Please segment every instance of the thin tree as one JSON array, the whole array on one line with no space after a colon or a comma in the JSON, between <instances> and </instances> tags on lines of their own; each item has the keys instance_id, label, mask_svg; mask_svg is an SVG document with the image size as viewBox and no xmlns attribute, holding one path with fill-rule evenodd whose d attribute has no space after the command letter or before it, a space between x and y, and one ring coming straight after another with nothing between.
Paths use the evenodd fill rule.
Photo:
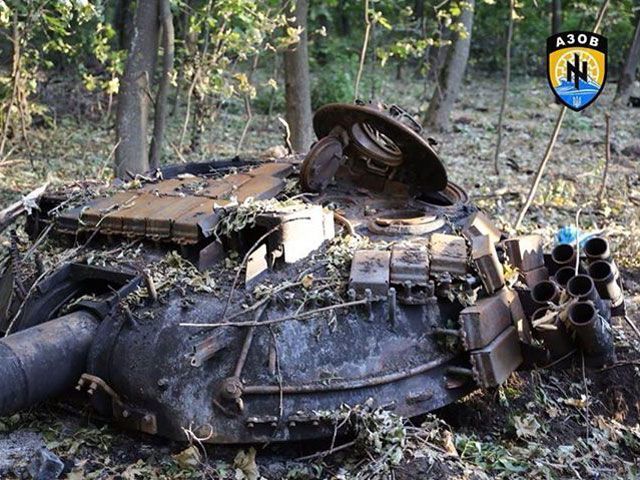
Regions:
<instances>
[{"instance_id":1,"label":"thin tree","mask_svg":"<svg viewBox=\"0 0 640 480\"><path fill-rule=\"evenodd\" d=\"M551 33L556 34L560 32L562 25L562 4L561 0L552 0L551 5ZM561 104L560 100L554 96L554 100L556 104Z\"/></svg>"},{"instance_id":2,"label":"thin tree","mask_svg":"<svg viewBox=\"0 0 640 480\"><path fill-rule=\"evenodd\" d=\"M307 151L312 143L312 120L308 48L307 25L308 9L309 5L308 0L296 0L292 19L289 26L300 30L300 39L295 45L291 45L284 53L286 120L289 125L291 133L291 143L294 150L299 153Z\"/></svg>"},{"instance_id":3,"label":"thin tree","mask_svg":"<svg viewBox=\"0 0 640 480\"><path fill-rule=\"evenodd\" d=\"M148 170L149 163L147 144L148 121L150 106L152 81L156 64L158 51L159 15L159 0L138 0L134 20L134 31L120 87L118 98L117 121L116 129L118 145L116 151L116 175L121 178L126 178L130 174L142 173Z\"/></svg>"},{"instance_id":4,"label":"thin tree","mask_svg":"<svg viewBox=\"0 0 640 480\"><path fill-rule=\"evenodd\" d=\"M516 14L515 11L515 0L510 0L509 7L509 15L506 44L505 65L505 75L504 79L502 97L497 128L497 139L494 157L494 168L496 175L500 175L499 164L499 157L502 139L502 133L503 119L506 106L510 81L511 67L511 48L514 18Z\"/></svg>"},{"instance_id":5,"label":"thin tree","mask_svg":"<svg viewBox=\"0 0 640 480\"><path fill-rule=\"evenodd\" d=\"M117 138L116 159L116 175L123 179L159 166L166 121L168 84L170 72L173 67L174 49L174 32L169 0L138 0L134 18L134 30L119 93L116 129ZM147 144L148 120L151 109L153 79L157 61L160 35L162 30L163 58L162 69L155 101L153 135L150 152Z\"/></svg>"},{"instance_id":6,"label":"thin tree","mask_svg":"<svg viewBox=\"0 0 640 480\"><path fill-rule=\"evenodd\" d=\"M464 26L465 32L458 35L453 45L448 48L447 58L438 76L438 80L427 111L425 123L437 130L448 130L450 125L450 115L459 92L466 68L470 47L475 4L475 0L469 0L460 16L460 22Z\"/></svg>"},{"instance_id":7,"label":"thin tree","mask_svg":"<svg viewBox=\"0 0 640 480\"><path fill-rule=\"evenodd\" d=\"M359 100L359 87L363 71L372 27L372 23L370 17L369 0L364 0L364 9L365 29L363 43L361 50L359 64L354 86L354 94L355 100Z\"/></svg>"},{"instance_id":8,"label":"thin tree","mask_svg":"<svg viewBox=\"0 0 640 480\"><path fill-rule=\"evenodd\" d=\"M552 34L556 34L560 32L561 28L562 20L562 4L561 0L552 0L551 6L552 10Z\"/></svg>"},{"instance_id":9,"label":"thin tree","mask_svg":"<svg viewBox=\"0 0 640 480\"><path fill-rule=\"evenodd\" d=\"M600 206L603 202L606 191L606 187L611 160L611 116L609 112L606 112L605 115L606 130L605 131L605 164L603 174L602 181L598 195L598 202Z\"/></svg>"},{"instance_id":10,"label":"thin tree","mask_svg":"<svg viewBox=\"0 0 640 480\"><path fill-rule=\"evenodd\" d=\"M159 13L160 24L162 28L163 58L162 71L155 102L154 121L154 127L151 145L150 160L150 168L154 169L159 168L166 126L168 96L169 80L170 73L173 68L174 56L174 31L173 22L170 5L170 0L160 0Z\"/></svg>"},{"instance_id":11,"label":"thin tree","mask_svg":"<svg viewBox=\"0 0 640 480\"><path fill-rule=\"evenodd\" d=\"M535 195L546 166L551 156L552 151L555 145L567 108L564 104L560 110L549 142L546 148L542 161L538 167L534 181L531 186L526 200L521 210L518 215L515 226L516 230L520 226L535 197ZM610 0L604 0L598 12L593 32L597 33L599 29Z\"/></svg>"},{"instance_id":12,"label":"thin tree","mask_svg":"<svg viewBox=\"0 0 640 480\"><path fill-rule=\"evenodd\" d=\"M633 84L636 78L636 74L640 60L640 10L636 17L636 26L632 42L629 48L623 68L621 72L616 93L615 101L623 105L627 105L632 90Z\"/></svg>"}]
</instances>

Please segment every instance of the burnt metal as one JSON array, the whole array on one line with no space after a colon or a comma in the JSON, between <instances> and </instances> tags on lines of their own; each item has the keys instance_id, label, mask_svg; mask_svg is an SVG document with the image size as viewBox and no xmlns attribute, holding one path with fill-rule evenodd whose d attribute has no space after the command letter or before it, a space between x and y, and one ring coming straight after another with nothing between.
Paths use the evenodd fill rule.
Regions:
<instances>
[{"instance_id":1,"label":"burnt metal","mask_svg":"<svg viewBox=\"0 0 640 480\"><path fill-rule=\"evenodd\" d=\"M338 126L344 129L353 139L353 130L354 126L368 125L368 129L378 135L390 140L393 144L386 145L392 151L384 154L392 154L398 150L402 152L403 164L399 166L395 176L396 180L408 184L414 193L444 190L447 184L447 175L444 167L437 155L428 142L405 124L397 120L382 110L366 105L328 104L316 111L313 122L315 132L320 139L329 135ZM363 147L359 142L357 150L361 153ZM358 140L363 137L355 133ZM383 166L390 167L389 163ZM381 159L377 156L375 160Z\"/></svg>"},{"instance_id":2,"label":"burnt metal","mask_svg":"<svg viewBox=\"0 0 640 480\"><path fill-rule=\"evenodd\" d=\"M479 273L484 287L488 294L492 294L504 286L504 274L502 265L499 261L497 252L489 234L473 237L472 244L472 257Z\"/></svg>"},{"instance_id":3,"label":"burnt metal","mask_svg":"<svg viewBox=\"0 0 640 480\"><path fill-rule=\"evenodd\" d=\"M528 288L532 288L539 283L548 279L549 277L549 272L546 266L542 266L532 270L520 272L520 278L522 281Z\"/></svg>"},{"instance_id":4,"label":"burnt metal","mask_svg":"<svg viewBox=\"0 0 640 480\"><path fill-rule=\"evenodd\" d=\"M565 288L570 279L574 277L576 274L575 270L575 266L566 266L557 270L554 276L554 280L560 287Z\"/></svg>"},{"instance_id":5,"label":"burnt metal","mask_svg":"<svg viewBox=\"0 0 640 480\"><path fill-rule=\"evenodd\" d=\"M483 212L478 211L472 214L469 219L467 224L463 229L463 233L467 238L471 240L476 237L480 236L487 235L492 243L495 244L501 241L502 233Z\"/></svg>"},{"instance_id":6,"label":"burnt metal","mask_svg":"<svg viewBox=\"0 0 640 480\"><path fill-rule=\"evenodd\" d=\"M584 252L588 262L590 264L596 261L600 260L609 262L616 281L619 281L619 270L612 256L609 243L607 239L603 237L596 236L588 239L585 243L584 248Z\"/></svg>"},{"instance_id":7,"label":"burnt metal","mask_svg":"<svg viewBox=\"0 0 640 480\"><path fill-rule=\"evenodd\" d=\"M306 191L317 192L323 191L327 187L334 177L343 160L344 150L345 146L341 140L339 135L328 135L315 143L307 156L301 172L301 185Z\"/></svg>"},{"instance_id":8,"label":"burnt metal","mask_svg":"<svg viewBox=\"0 0 640 480\"><path fill-rule=\"evenodd\" d=\"M567 329L564 324L560 319L557 313L553 313L553 319L549 324L553 329L539 329L535 330L535 336L541 340L544 346L549 352L551 360L556 360L564 358L576 350ZM548 308L540 308L533 313L532 318L533 321L538 320L549 314Z\"/></svg>"},{"instance_id":9,"label":"burnt metal","mask_svg":"<svg viewBox=\"0 0 640 480\"><path fill-rule=\"evenodd\" d=\"M376 234L388 236L407 235L424 235L442 230L446 226L445 220L435 215L419 210L399 210L401 211L382 212L380 215L369 222L368 227L369 231Z\"/></svg>"},{"instance_id":10,"label":"burnt metal","mask_svg":"<svg viewBox=\"0 0 640 480\"><path fill-rule=\"evenodd\" d=\"M478 384L484 387L492 387L504 383L511 373L516 370L523 360L520 344L516 330L512 325L506 329L488 345L481 349L471 352L471 363L473 367L474 378Z\"/></svg>"},{"instance_id":11,"label":"burnt metal","mask_svg":"<svg viewBox=\"0 0 640 480\"><path fill-rule=\"evenodd\" d=\"M355 291L358 296L363 297L368 289L375 298L382 298L387 295L389 287L391 253L388 251L366 250L360 250L355 252L352 262L351 271L349 282L349 287Z\"/></svg>"},{"instance_id":12,"label":"burnt metal","mask_svg":"<svg viewBox=\"0 0 640 480\"><path fill-rule=\"evenodd\" d=\"M473 306L467 307L460 312L459 320L461 328L461 337L463 346L468 350L472 350L485 347L504 330L512 325L511 314L508 306L500 296L492 296L480 300Z\"/></svg>"},{"instance_id":13,"label":"burnt metal","mask_svg":"<svg viewBox=\"0 0 640 480\"><path fill-rule=\"evenodd\" d=\"M434 272L445 272L454 274L463 275L468 271L468 263L469 259L467 247L467 244L464 238L456 235L435 233L431 236L430 240L431 270Z\"/></svg>"},{"instance_id":14,"label":"burnt metal","mask_svg":"<svg viewBox=\"0 0 640 480\"><path fill-rule=\"evenodd\" d=\"M593 302L589 301L576 302L569 306L568 311L568 319L576 335L577 342L584 354L589 366L598 367L614 362L615 358L613 342L613 337L610 324L598 314L598 311Z\"/></svg>"},{"instance_id":15,"label":"burnt metal","mask_svg":"<svg viewBox=\"0 0 640 480\"><path fill-rule=\"evenodd\" d=\"M535 271L544 266L544 257L542 251L542 238L538 235L528 235L519 237L506 239L504 242L505 249L511 265L519 269L521 273Z\"/></svg>"},{"instance_id":16,"label":"burnt metal","mask_svg":"<svg viewBox=\"0 0 640 480\"><path fill-rule=\"evenodd\" d=\"M588 259L592 261L598 260L611 261L611 255L609 243L605 238L596 236L590 238L585 242L584 247L584 252Z\"/></svg>"},{"instance_id":17,"label":"burnt metal","mask_svg":"<svg viewBox=\"0 0 640 480\"><path fill-rule=\"evenodd\" d=\"M590 301L597 307L600 314L604 316L608 315L609 311L608 307L605 305L597 291L593 279L587 275L576 275L568 281L566 289L568 294L572 297L580 301Z\"/></svg>"},{"instance_id":18,"label":"burnt metal","mask_svg":"<svg viewBox=\"0 0 640 480\"><path fill-rule=\"evenodd\" d=\"M408 418L442 407L478 388L498 385L521 366L542 365L576 349L564 326L565 310L554 315L554 332L532 329L535 306L529 289L548 277L540 236L507 238L475 207L462 187L448 181L444 167L410 115L394 106L333 105L320 109L314 121L319 140L302 164L294 157L278 162L226 162L169 167L138 188L110 189L110 194L64 211L65 192L45 197L28 222L32 239L51 225L62 247L83 244L82 255L74 264L64 264L41 278L21 277L24 299L16 289L15 272L7 270L0 285L1 330L12 330L5 344L19 343L28 332L34 347L30 361L39 377L73 362L72 368L52 374L56 388L76 386L96 412L122 427L183 441L185 428L209 443L284 442L333 436L337 426L321 413L370 402ZM55 330L46 337L30 335L31 328L49 329L60 320L47 321L68 313L94 318L78 336ZM220 223L251 198L258 202L255 216L232 218L235 229L228 231ZM515 289L506 284L503 277L504 253L522 275ZM298 169L304 191L322 191L322 195L302 195L292 202L289 188ZM8 382L8 398L25 389L14 372ZM204 271L197 277L192 267L168 252L176 252ZM29 399L7 404L5 414L30 403ZM42 400L58 392L52 388L37 395Z\"/></svg>"},{"instance_id":19,"label":"burnt metal","mask_svg":"<svg viewBox=\"0 0 640 480\"><path fill-rule=\"evenodd\" d=\"M0 386L0 416L8 415L20 410L33 406L47 399L57 397L74 386L78 378L85 369L87 354L92 342L99 321L97 317L87 312L79 311L32 327L0 340Z\"/></svg>"},{"instance_id":20,"label":"burnt metal","mask_svg":"<svg viewBox=\"0 0 640 480\"><path fill-rule=\"evenodd\" d=\"M531 296L533 301L542 307L546 307L559 301L561 292L559 287L554 281L544 280L535 285L531 291Z\"/></svg>"},{"instance_id":21,"label":"burnt metal","mask_svg":"<svg viewBox=\"0 0 640 480\"><path fill-rule=\"evenodd\" d=\"M569 266L573 265L575 268L576 258L576 251L574 246L566 243L562 243L555 246L551 252L551 256L552 260L559 269L565 266Z\"/></svg>"},{"instance_id":22,"label":"burnt metal","mask_svg":"<svg viewBox=\"0 0 640 480\"><path fill-rule=\"evenodd\" d=\"M622 290L616 280L612 265L607 261L599 260L589 264L589 274L593 280L597 290L601 298L610 300L612 307L617 307L624 302L624 298Z\"/></svg>"}]
</instances>

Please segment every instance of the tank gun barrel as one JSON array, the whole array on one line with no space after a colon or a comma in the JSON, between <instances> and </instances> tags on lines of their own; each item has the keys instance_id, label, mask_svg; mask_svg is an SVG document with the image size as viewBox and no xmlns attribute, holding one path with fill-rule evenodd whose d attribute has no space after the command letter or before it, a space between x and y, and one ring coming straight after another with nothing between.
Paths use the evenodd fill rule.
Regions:
<instances>
[{"instance_id":1,"label":"tank gun barrel","mask_svg":"<svg viewBox=\"0 0 640 480\"><path fill-rule=\"evenodd\" d=\"M0 416L5 416L59 395L72 388L85 369L86 358L99 322L98 318L86 311L77 311L10 335L0 340Z\"/></svg>"}]
</instances>

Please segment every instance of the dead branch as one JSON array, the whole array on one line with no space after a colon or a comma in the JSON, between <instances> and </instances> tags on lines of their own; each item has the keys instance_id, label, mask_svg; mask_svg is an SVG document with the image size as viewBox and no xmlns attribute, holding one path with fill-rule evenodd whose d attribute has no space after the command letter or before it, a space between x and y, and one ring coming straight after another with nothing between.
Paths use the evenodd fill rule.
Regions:
<instances>
[{"instance_id":1,"label":"dead branch","mask_svg":"<svg viewBox=\"0 0 640 480\"><path fill-rule=\"evenodd\" d=\"M37 188L21 199L15 202L0 212L0 233L15 221L18 217L24 213L29 213L32 209L37 208L37 201L44 192L48 186L49 183Z\"/></svg>"},{"instance_id":2,"label":"dead branch","mask_svg":"<svg viewBox=\"0 0 640 480\"><path fill-rule=\"evenodd\" d=\"M534 181L530 189L527 199L518 216L515 226L516 230L520 225L532 203L536 193L545 168L551 156L552 151L554 147L563 121L567 108L566 106L562 106L555 124L550 140L548 144L542 161L538 167Z\"/></svg>"},{"instance_id":3,"label":"dead branch","mask_svg":"<svg viewBox=\"0 0 640 480\"><path fill-rule=\"evenodd\" d=\"M246 122L237 145L236 148L235 155L238 155L241 149L253 119L251 104L251 99L249 94L246 92L243 98L246 116ZM250 72L248 76L248 81L251 82L254 73L258 65L259 57L259 53L255 55L253 60L252 65Z\"/></svg>"},{"instance_id":4,"label":"dead branch","mask_svg":"<svg viewBox=\"0 0 640 480\"><path fill-rule=\"evenodd\" d=\"M505 67L505 75L504 79L502 97L497 128L497 139L496 148L494 156L494 168L496 175L500 176L499 163L499 159L502 137L502 130L504 113L506 106L508 92L509 88L511 69L511 47L513 32L513 27L515 12L515 0L510 0L509 5L509 19L506 44Z\"/></svg>"},{"instance_id":5,"label":"dead branch","mask_svg":"<svg viewBox=\"0 0 640 480\"><path fill-rule=\"evenodd\" d=\"M359 96L359 86L364 68L364 64L368 47L369 39L371 31L372 25L370 18L369 4L369 0L365 0L364 12L365 16L365 28L363 44L360 56L359 65L354 88L354 100L357 100Z\"/></svg>"},{"instance_id":6,"label":"dead branch","mask_svg":"<svg viewBox=\"0 0 640 480\"><path fill-rule=\"evenodd\" d=\"M286 321L295 320L301 320L308 317L334 310L347 308L367 304L371 300L365 299L351 301L310 310L295 314L284 316L279 318L261 321L237 322L196 323L180 323L179 325L185 327L211 328L215 328L223 326L242 327L253 327L278 324Z\"/></svg>"},{"instance_id":7,"label":"dead branch","mask_svg":"<svg viewBox=\"0 0 640 480\"><path fill-rule=\"evenodd\" d=\"M533 183L530 189L527 199L518 216L515 226L516 230L520 226L526 214L532 203L534 198L546 165L550 159L553 148L555 145L567 108L566 106L563 106L560 111L550 140L547 146L544 157L539 166ZM598 31L609 3L609 0L604 0L599 10L593 30L594 34Z\"/></svg>"},{"instance_id":8,"label":"dead branch","mask_svg":"<svg viewBox=\"0 0 640 480\"><path fill-rule=\"evenodd\" d=\"M605 139L605 163L601 186L598 195L598 204L601 205L603 201L606 190L606 186L609 168L611 160L611 116L609 112L606 112L605 115L606 128Z\"/></svg>"}]
</instances>

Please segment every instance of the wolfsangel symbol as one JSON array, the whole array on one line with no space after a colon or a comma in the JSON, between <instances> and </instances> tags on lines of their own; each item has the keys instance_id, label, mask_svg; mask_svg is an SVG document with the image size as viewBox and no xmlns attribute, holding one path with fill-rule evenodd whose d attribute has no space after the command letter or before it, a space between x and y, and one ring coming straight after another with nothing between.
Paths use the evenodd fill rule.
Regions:
<instances>
[{"instance_id":1,"label":"wolfsangel symbol","mask_svg":"<svg viewBox=\"0 0 640 480\"><path fill-rule=\"evenodd\" d=\"M572 110L579 111L593 103L602 91L606 82L607 70L607 38L591 32L575 31L558 33L547 38L547 76L550 87L557 98L565 105Z\"/></svg>"}]
</instances>

